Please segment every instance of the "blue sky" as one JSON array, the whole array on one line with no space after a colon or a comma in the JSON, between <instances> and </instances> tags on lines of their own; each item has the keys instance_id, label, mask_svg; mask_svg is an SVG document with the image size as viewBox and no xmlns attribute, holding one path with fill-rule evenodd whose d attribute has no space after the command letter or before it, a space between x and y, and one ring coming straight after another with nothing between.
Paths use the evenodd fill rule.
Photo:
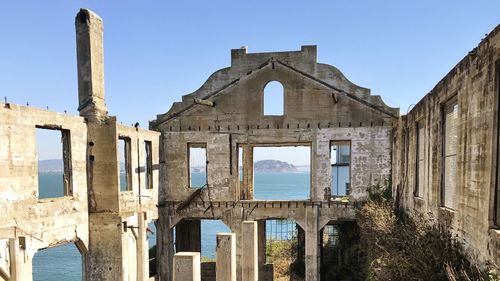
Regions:
<instances>
[{"instance_id":1,"label":"blue sky","mask_svg":"<svg viewBox=\"0 0 500 281\"><path fill-rule=\"evenodd\" d=\"M400 108L402 113L432 89L434 85L490 31L500 22L500 1L429 1L216 1L1 1L0 81L2 93L11 102L40 107L77 114L77 86L74 18L80 7L90 8L104 19L106 99L110 114L117 115L124 124L140 123L142 128L158 114L166 112L174 101L199 88L212 72L230 65L230 49L248 45L248 52L299 50L301 45L318 45L318 61L336 66L354 83L371 89L373 94L380 94L388 105Z\"/></svg>"}]
</instances>

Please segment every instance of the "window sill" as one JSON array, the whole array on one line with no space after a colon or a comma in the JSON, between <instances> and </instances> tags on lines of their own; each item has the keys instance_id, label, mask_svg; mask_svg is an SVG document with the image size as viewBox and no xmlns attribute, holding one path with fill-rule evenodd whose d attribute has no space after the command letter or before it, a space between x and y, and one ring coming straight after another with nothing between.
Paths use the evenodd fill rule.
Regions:
<instances>
[{"instance_id":1,"label":"window sill","mask_svg":"<svg viewBox=\"0 0 500 281\"><path fill-rule=\"evenodd\" d=\"M444 212L452 214L455 214L456 210L454 209L449 208L451 207L440 206L439 209Z\"/></svg>"},{"instance_id":2,"label":"window sill","mask_svg":"<svg viewBox=\"0 0 500 281\"><path fill-rule=\"evenodd\" d=\"M74 196L64 196L60 197L53 197L49 198L37 199L37 203L44 203L55 202L69 200L69 201L73 201L75 200Z\"/></svg>"}]
</instances>

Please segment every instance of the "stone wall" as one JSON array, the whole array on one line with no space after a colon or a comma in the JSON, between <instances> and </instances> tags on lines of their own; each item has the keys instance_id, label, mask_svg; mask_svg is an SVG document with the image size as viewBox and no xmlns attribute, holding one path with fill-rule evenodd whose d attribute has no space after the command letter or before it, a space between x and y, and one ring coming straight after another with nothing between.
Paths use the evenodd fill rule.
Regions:
<instances>
[{"instance_id":1,"label":"stone wall","mask_svg":"<svg viewBox=\"0 0 500 281\"><path fill-rule=\"evenodd\" d=\"M81 252L86 253L88 245L88 223L86 161L86 142L87 130L83 118L49 111L6 103L0 103L0 209L2 210L0 232L0 244L7 248L11 244L22 244L9 255L2 255L0 259L6 263L2 270L7 272L12 271L10 275L14 276L22 273L31 275L31 260L36 252L41 249L71 242L75 242ZM63 197L40 199L38 191L38 166L37 143L35 133L37 126L68 131L70 138L69 153L71 157L71 178L68 195ZM16 265L13 257L19 257ZM11 265L15 268L8 270Z\"/></svg>"},{"instance_id":2,"label":"stone wall","mask_svg":"<svg viewBox=\"0 0 500 281\"><path fill-rule=\"evenodd\" d=\"M337 68L316 62L316 46L303 46L300 51L248 54L245 49L236 49L231 52L231 66L217 71L194 93L183 96L182 101L175 103L169 111L150 123L150 128L161 132L160 161L159 219L162 236L160 255L163 264L170 264L173 255L172 238L175 224L184 219L222 219L236 234L237 248L238 280L241 280L241 222L246 219L264 220L275 218L294 219L306 232L305 252L306 268L306 280L319 280L319 269L318 233L327 222L341 219L354 220L354 202L366 200L368 187L384 183L390 177L392 132L399 115L399 109L386 106L379 96L371 96L370 90L351 83ZM310 146L310 159L311 175L309 196L300 201L268 201L255 201L253 183L253 147L271 147L276 146ZM341 210L329 205L333 197L332 190L331 146L333 141L341 141L350 144L349 202ZM189 185L189 147L194 145L206 148L207 164L207 186L200 190ZM283 115L264 115L265 87L272 81L277 81L283 85ZM168 280L170 273L168 268L162 268L161 277ZM243 162L241 182L238 163ZM177 237L185 237L186 233L181 233L177 229ZM238 159L241 148L243 159Z\"/></svg>"},{"instance_id":3,"label":"stone wall","mask_svg":"<svg viewBox=\"0 0 500 281\"><path fill-rule=\"evenodd\" d=\"M79 105L80 117L7 103L0 103L0 210L0 280L32 281L32 260L35 253L40 250L66 243L75 243L82 255L82 273L84 280L149 280L149 263L147 237L147 224L157 219L158 215L157 209L159 165L159 133L138 128L120 125L116 117L108 116L104 98L104 75L102 21L99 16L83 8L76 17L79 89ZM37 127L61 131L64 168L64 196L53 198L40 198L38 191L38 160L35 133ZM120 175L119 138L127 138L129 188L125 191L120 190ZM59 141L54 144L46 141L46 145L60 145Z\"/></svg>"},{"instance_id":4,"label":"stone wall","mask_svg":"<svg viewBox=\"0 0 500 281\"><path fill-rule=\"evenodd\" d=\"M470 252L481 260L492 260L500 265L499 245L500 233L498 229L499 225L494 216L500 205L494 202L499 193L498 168L498 124L499 94L500 27L498 25L485 39L463 59L405 116L401 117L396 128L393 146L393 178L394 194L400 207L410 213L432 214L442 224L448 226ZM444 143L444 107L447 102L456 97L458 106L456 163L455 192L453 199L453 208L443 206L442 193L444 177L443 147ZM419 121L423 129L422 143L423 161L419 166L422 170L420 175L416 175L417 151L417 125ZM421 181L423 188L419 194L415 194L417 181Z\"/></svg>"}]
</instances>

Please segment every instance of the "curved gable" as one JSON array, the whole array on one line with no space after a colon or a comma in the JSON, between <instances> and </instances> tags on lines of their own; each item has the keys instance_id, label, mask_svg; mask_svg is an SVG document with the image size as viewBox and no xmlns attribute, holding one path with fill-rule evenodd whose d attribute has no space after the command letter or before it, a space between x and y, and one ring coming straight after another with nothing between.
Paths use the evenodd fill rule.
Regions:
<instances>
[{"instance_id":1,"label":"curved gable","mask_svg":"<svg viewBox=\"0 0 500 281\"><path fill-rule=\"evenodd\" d=\"M212 74L200 88L191 94L183 96L182 101L175 103L167 113L158 115L157 120L151 122L151 127L160 131L165 126L179 125L184 124L188 126L194 122L193 126L207 126L216 119L219 124L229 122L233 124L246 125L270 122L278 126L295 121L316 121L332 123L391 123L393 119L399 117L399 109L387 106L379 96L372 96L369 89L357 86L348 80L338 69L330 65L316 63L316 46L303 46L301 51L265 53L247 54L245 49L232 50L232 58L231 67L222 69ZM272 80L278 81L284 85L284 116L263 116L263 90L265 85Z\"/></svg>"}]
</instances>

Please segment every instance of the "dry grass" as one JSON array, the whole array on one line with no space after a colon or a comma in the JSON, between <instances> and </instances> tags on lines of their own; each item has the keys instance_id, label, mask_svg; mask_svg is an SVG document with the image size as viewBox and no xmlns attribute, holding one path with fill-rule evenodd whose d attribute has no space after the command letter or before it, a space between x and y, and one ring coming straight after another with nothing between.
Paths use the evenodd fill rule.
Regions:
<instances>
[{"instance_id":1,"label":"dry grass","mask_svg":"<svg viewBox=\"0 0 500 281\"><path fill-rule=\"evenodd\" d=\"M267 246L266 255L267 253L267 260L269 263L273 263L274 273L274 280L278 281L299 280L298 277L293 274L292 267L293 263L296 262L297 256L297 240L296 240L276 241L271 241Z\"/></svg>"},{"instance_id":2,"label":"dry grass","mask_svg":"<svg viewBox=\"0 0 500 281\"><path fill-rule=\"evenodd\" d=\"M494 280L500 280L492 273L492 267L479 268L472 257L463 251L461 244L451 234L449 230L441 227L430 217L410 217L403 215L398 215L394 212L392 201L386 196L374 196L362 209L358 215L358 223L361 229L361 242L368 256L367 275L367 280L395 280L464 281L475 280L479 281Z\"/></svg>"}]
</instances>

